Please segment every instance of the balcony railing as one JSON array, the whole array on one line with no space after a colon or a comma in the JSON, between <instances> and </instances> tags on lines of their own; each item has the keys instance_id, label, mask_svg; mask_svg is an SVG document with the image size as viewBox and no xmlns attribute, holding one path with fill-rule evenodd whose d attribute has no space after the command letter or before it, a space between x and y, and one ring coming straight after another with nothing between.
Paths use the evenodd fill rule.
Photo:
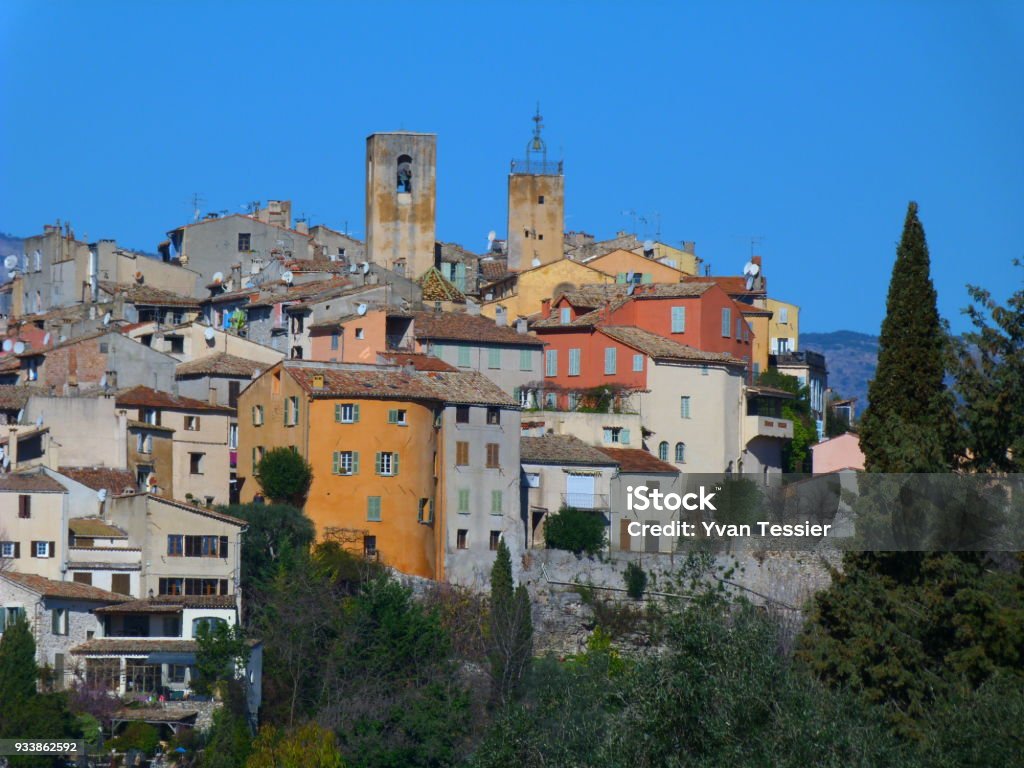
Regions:
<instances>
[{"instance_id":1,"label":"balcony railing","mask_svg":"<svg viewBox=\"0 0 1024 768\"><path fill-rule=\"evenodd\" d=\"M759 437L786 439L793 439L793 421L770 416L749 415L744 417L744 428L746 441Z\"/></svg>"},{"instance_id":2,"label":"balcony railing","mask_svg":"<svg viewBox=\"0 0 1024 768\"><path fill-rule=\"evenodd\" d=\"M604 494L572 493L563 493L561 496L563 506L577 509L588 510L607 510L609 507L609 500L608 495Z\"/></svg>"},{"instance_id":3,"label":"balcony railing","mask_svg":"<svg viewBox=\"0 0 1024 768\"><path fill-rule=\"evenodd\" d=\"M530 158L511 160L511 174L536 175L561 175L563 172L563 161L551 161L531 160Z\"/></svg>"}]
</instances>

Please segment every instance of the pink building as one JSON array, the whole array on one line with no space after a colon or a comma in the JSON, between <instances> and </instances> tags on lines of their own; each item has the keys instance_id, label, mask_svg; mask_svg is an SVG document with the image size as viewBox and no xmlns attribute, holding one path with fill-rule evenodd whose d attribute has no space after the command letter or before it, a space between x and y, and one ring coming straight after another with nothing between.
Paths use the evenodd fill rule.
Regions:
<instances>
[{"instance_id":1,"label":"pink building","mask_svg":"<svg viewBox=\"0 0 1024 768\"><path fill-rule=\"evenodd\" d=\"M847 469L864 470L865 457L859 446L859 437L854 433L848 432L842 435L828 439L811 447L812 455L812 470L814 474L824 474Z\"/></svg>"}]
</instances>

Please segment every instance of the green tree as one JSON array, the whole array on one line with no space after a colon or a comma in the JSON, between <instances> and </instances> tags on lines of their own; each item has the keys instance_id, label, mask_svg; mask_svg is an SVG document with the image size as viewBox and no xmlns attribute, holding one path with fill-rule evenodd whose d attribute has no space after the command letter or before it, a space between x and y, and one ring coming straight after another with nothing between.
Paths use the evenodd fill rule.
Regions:
<instances>
[{"instance_id":1,"label":"green tree","mask_svg":"<svg viewBox=\"0 0 1024 768\"><path fill-rule=\"evenodd\" d=\"M277 447L266 452L257 466L259 483L263 491L270 500L281 503L301 504L305 498L312 480L312 469L309 463L296 451L289 447Z\"/></svg>"},{"instance_id":2,"label":"green tree","mask_svg":"<svg viewBox=\"0 0 1024 768\"><path fill-rule=\"evenodd\" d=\"M491 572L490 613L488 644L491 665L492 701L503 705L517 693L532 657L533 647L533 631L529 594L523 584L515 588L512 574L510 553L503 539L499 545Z\"/></svg>"},{"instance_id":3,"label":"green tree","mask_svg":"<svg viewBox=\"0 0 1024 768\"><path fill-rule=\"evenodd\" d=\"M138 750L149 756L153 755L160 740L159 731L153 726L143 722L135 722L129 724L119 735L110 742L111 748L121 751L127 751L131 749Z\"/></svg>"},{"instance_id":4,"label":"green tree","mask_svg":"<svg viewBox=\"0 0 1024 768\"><path fill-rule=\"evenodd\" d=\"M965 310L974 328L963 336L957 347L954 368L955 388L960 398L960 418L965 430L970 465L980 471L1021 472L1024 468L1024 288L1015 292L1004 306L999 305L987 290L971 285L967 287L974 303ZM1024 266L1020 261L1014 261L1016 267Z\"/></svg>"},{"instance_id":5,"label":"green tree","mask_svg":"<svg viewBox=\"0 0 1024 768\"><path fill-rule=\"evenodd\" d=\"M918 217L917 203L911 202L908 207L904 228L892 273L887 300L887 312L881 329L877 370L868 390L869 404L860 424L860 444L868 471L893 473L916 472L943 472L950 468L954 446L954 416L952 399L944 384L949 345L947 332L938 314L935 291L930 275L930 260L923 226Z\"/></svg>"},{"instance_id":6,"label":"green tree","mask_svg":"<svg viewBox=\"0 0 1024 768\"><path fill-rule=\"evenodd\" d=\"M217 683L233 680L237 669L244 667L249 661L250 649L241 627L237 625L229 626L224 621L210 622L199 622L196 634L196 641L198 648L196 654L196 668L199 674L194 686L198 692L205 693L217 687Z\"/></svg>"},{"instance_id":7,"label":"green tree","mask_svg":"<svg viewBox=\"0 0 1024 768\"><path fill-rule=\"evenodd\" d=\"M632 561L628 563L624 572L624 583L625 581L628 596L633 599L638 600L642 598L647 588L648 578L646 571L638 564Z\"/></svg>"},{"instance_id":8,"label":"green tree","mask_svg":"<svg viewBox=\"0 0 1024 768\"><path fill-rule=\"evenodd\" d=\"M36 684L38 676L38 671L35 660L35 645L27 622L22 615L17 620L8 624L0 638L0 733L7 738L25 734L14 734L5 726L16 718L18 712L37 694Z\"/></svg>"},{"instance_id":9,"label":"green tree","mask_svg":"<svg viewBox=\"0 0 1024 768\"><path fill-rule=\"evenodd\" d=\"M774 370L761 372L758 381L759 385L778 389L791 393L794 397L784 402L781 409L781 417L794 423L794 437L784 445L782 459L786 471L794 473L810 472L810 446L817 441L817 431L811 412L809 387L805 385L801 386L797 378Z\"/></svg>"},{"instance_id":10,"label":"green tree","mask_svg":"<svg viewBox=\"0 0 1024 768\"><path fill-rule=\"evenodd\" d=\"M602 550L605 544L605 523L598 514L570 507L563 507L557 513L549 514L544 524L545 543L548 548L567 550L579 554L593 555Z\"/></svg>"},{"instance_id":11,"label":"green tree","mask_svg":"<svg viewBox=\"0 0 1024 768\"><path fill-rule=\"evenodd\" d=\"M245 700L242 688L237 682L233 681L225 687L224 705L215 712L202 755L201 768L243 768L252 748L252 741L245 713Z\"/></svg>"},{"instance_id":12,"label":"green tree","mask_svg":"<svg viewBox=\"0 0 1024 768\"><path fill-rule=\"evenodd\" d=\"M253 750L245 764L245 768L344 768L344 761L336 743L335 735L330 731L314 723L308 723L294 730L283 733L272 727L262 728L253 746Z\"/></svg>"}]
</instances>

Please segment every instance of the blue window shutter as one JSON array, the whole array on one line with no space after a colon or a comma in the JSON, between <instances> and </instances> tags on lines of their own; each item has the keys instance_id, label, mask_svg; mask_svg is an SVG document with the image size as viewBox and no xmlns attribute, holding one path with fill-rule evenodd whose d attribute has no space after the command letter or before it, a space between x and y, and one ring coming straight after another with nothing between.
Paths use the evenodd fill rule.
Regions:
<instances>
[{"instance_id":1,"label":"blue window shutter","mask_svg":"<svg viewBox=\"0 0 1024 768\"><path fill-rule=\"evenodd\" d=\"M612 347L608 347L605 351L605 374L616 374L616 348Z\"/></svg>"},{"instance_id":2,"label":"blue window shutter","mask_svg":"<svg viewBox=\"0 0 1024 768\"><path fill-rule=\"evenodd\" d=\"M731 310L727 308L723 308L722 311L721 336L729 339L731 330Z\"/></svg>"},{"instance_id":3,"label":"blue window shutter","mask_svg":"<svg viewBox=\"0 0 1024 768\"><path fill-rule=\"evenodd\" d=\"M629 444L630 440L630 430L627 428L623 428L620 432L620 443L625 444Z\"/></svg>"},{"instance_id":4,"label":"blue window shutter","mask_svg":"<svg viewBox=\"0 0 1024 768\"><path fill-rule=\"evenodd\" d=\"M674 333L680 333L685 332L685 307L681 306L671 308L671 331Z\"/></svg>"}]
</instances>

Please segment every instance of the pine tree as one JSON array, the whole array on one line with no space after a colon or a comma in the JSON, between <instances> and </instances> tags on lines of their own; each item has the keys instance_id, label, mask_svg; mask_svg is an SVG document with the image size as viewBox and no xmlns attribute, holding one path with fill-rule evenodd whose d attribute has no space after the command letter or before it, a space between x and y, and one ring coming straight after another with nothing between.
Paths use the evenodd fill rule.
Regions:
<instances>
[{"instance_id":1,"label":"pine tree","mask_svg":"<svg viewBox=\"0 0 1024 768\"><path fill-rule=\"evenodd\" d=\"M869 406L861 423L860 440L867 471L895 473L922 472L941 472L949 469L952 457L954 423L952 399L944 384L948 335L937 311L935 290L930 275L930 261L924 230L918 217L916 202L910 202L888 292L887 313L882 325L877 370L868 390Z\"/></svg>"},{"instance_id":2,"label":"pine tree","mask_svg":"<svg viewBox=\"0 0 1024 768\"><path fill-rule=\"evenodd\" d=\"M496 704L506 704L519 688L533 655L531 606L528 591L524 585L514 586L512 575L510 554L505 542L500 541L491 574L489 653L492 675L492 701Z\"/></svg>"},{"instance_id":3,"label":"pine tree","mask_svg":"<svg viewBox=\"0 0 1024 768\"><path fill-rule=\"evenodd\" d=\"M35 644L27 623L23 617L7 625L0 641L0 734L9 737L20 736L25 734L6 733L7 727L17 720L17 716L36 695L36 683L38 671L35 659Z\"/></svg>"}]
</instances>

